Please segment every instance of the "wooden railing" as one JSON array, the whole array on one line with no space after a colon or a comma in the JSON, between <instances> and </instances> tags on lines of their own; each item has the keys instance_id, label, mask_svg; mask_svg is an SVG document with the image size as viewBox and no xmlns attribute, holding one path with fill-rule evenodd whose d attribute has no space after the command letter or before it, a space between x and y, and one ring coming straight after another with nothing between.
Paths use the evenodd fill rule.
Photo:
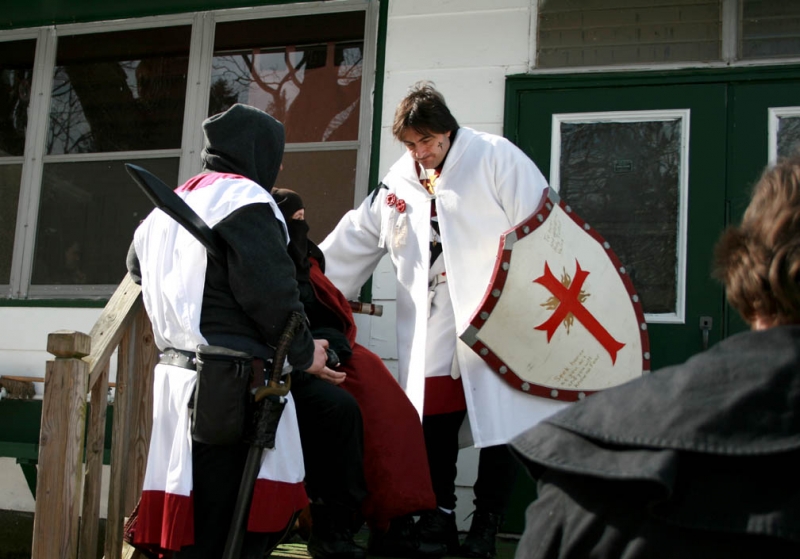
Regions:
<instances>
[{"instance_id":1,"label":"wooden railing","mask_svg":"<svg viewBox=\"0 0 800 559\"><path fill-rule=\"evenodd\" d=\"M56 331L48 335L47 349L55 358L46 365L39 449L37 486L32 548L32 559L96 559L98 552L104 443L111 357L117 352L116 390L113 405L113 427L104 551L105 559L119 559L122 554L122 536L125 517L133 508L141 492L152 419L152 372L157 356L150 323L142 304L140 288L127 275L110 300L89 334L71 331Z\"/></svg>"}]
</instances>

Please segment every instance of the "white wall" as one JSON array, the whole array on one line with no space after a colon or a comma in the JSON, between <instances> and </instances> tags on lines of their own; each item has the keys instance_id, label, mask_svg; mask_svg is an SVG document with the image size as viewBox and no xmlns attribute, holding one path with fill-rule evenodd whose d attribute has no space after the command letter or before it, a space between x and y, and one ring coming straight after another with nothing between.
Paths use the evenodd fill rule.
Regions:
<instances>
[{"instance_id":1,"label":"white wall","mask_svg":"<svg viewBox=\"0 0 800 559\"><path fill-rule=\"evenodd\" d=\"M12 307L0 307L0 375L23 376L37 378L43 378L45 374L45 362L53 357L46 351L47 337L50 332L57 330L73 330L88 333L103 309L46 308ZM0 458L0 507L5 510L17 510L33 512L35 504L21 470L13 458ZM42 393L42 384L38 382L34 384L39 398Z\"/></svg>"}]
</instances>

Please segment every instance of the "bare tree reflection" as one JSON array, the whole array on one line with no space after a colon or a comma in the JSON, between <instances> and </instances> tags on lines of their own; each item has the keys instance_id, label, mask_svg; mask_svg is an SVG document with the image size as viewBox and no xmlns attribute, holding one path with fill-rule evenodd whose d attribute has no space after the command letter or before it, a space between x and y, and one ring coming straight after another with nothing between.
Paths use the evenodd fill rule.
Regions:
<instances>
[{"instance_id":1,"label":"bare tree reflection","mask_svg":"<svg viewBox=\"0 0 800 559\"><path fill-rule=\"evenodd\" d=\"M255 49L244 52L219 53L214 57L212 73L213 83L208 114L214 114L227 109L235 102L250 104L267 112L286 125L287 142L313 142L357 139L357 133L363 57L362 43L330 43L273 49Z\"/></svg>"},{"instance_id":2,"label":"bare tree reflection","mask_svg":"<svg viewBox=\"0 0 800 559\"><path fill-rule=\"evenodd\" d=\"M0 156L22 156L24 150L25 134L32 76L32 59L29 67L21 68L0 68Z\"/></svg>"},{"instance_id":3,"label":"bare tree reflection","mask_svg":"<svg viewBox=\"0 0 800 559\"><path fill-rule=\"evenodd\" d=\"M681 120L667 121L636 122L562 123L561 128L561 196L593 227L608 241L628 271L648 313L675 312L677 272L677 249Z\"/></svg>"}]
</instances>

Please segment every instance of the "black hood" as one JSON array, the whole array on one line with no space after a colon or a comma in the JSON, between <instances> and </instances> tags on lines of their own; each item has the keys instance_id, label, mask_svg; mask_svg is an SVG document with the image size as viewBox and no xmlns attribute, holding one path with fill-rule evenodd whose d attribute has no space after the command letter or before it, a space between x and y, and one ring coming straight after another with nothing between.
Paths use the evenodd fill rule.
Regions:
<instances>
[{"instance_id":1,"label":"black hood","mask_svg":"<svg viewBox=\"0 0 800 559\"><path fill-rule=\"evenodd\" d=\"M268 191L273 187L280 168L284 151L285 137L283 124L261 110L242 104L235 104L225 112L217 114L205 120L202 125L205 140L202 155L204 170L218 172L238 174L256 182Z\"/></svg>"}]
</instances>

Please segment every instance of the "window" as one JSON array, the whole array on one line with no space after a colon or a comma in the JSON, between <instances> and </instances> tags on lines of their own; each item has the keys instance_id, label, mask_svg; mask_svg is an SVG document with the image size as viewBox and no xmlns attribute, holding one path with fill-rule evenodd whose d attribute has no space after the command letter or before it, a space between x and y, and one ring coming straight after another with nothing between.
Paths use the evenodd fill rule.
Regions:
<instances>
[{"instance_id":1,"label":"window","mask_svg":"<svg viewBox=\"0 0 800 559\"><path fill-rule=\"evenodd\" d=\"M537 67L544 68L586 66L624 65L648 63L669 63L687 61L721 61L721 0L712 0L689 2L678 0L610 0L583 2L572 0L541 0L538 25L538 44Z\"/></svg>"},{"instance_id":2,"label":"window","mask_svg":"<svg viewBox=\"0 0 800 559\"><path fill-rule=\"evenodd\" d=\"M737 61L770 60L800 56L800 2L782 0L539 0L536 68L556 68L602 66L621 66L686 63L733 63Z\"/></svg>"},{"instance_id":3,"label":"window","mask_svg":"<svg viewBox=\"0 0 800 559\"><path fill-rule=\"evenodd\" d=\"M686 209L688 152L688 110L553 114L553 150L551 156L551 184L585 221L602 234L624 265L641 299L648 322L674 322L683 320L685 249L680 232Z\"/></svg>"},{"instance_id":4,"label":"window","mask_svg":"<svg viewBox=\"0 0 800 559\"><path fill-rule=\"evenodd\" d=\"M283 170L278 178L278 185L302 194L311 228L309 236L318 243L335 226L340 216L353 207L356 174L364 47L363 35L365 14L361 11L331 14L221 23L216 28L208 116L225 110L236 102L252 105L274 116L284 123L287 144Z\"/></svg>"},{"instance_id":5,"label":"window","mask_svg":"<svg viewBox=\"0 0 800 559\"><path fill-rule=\"evenodd\" d=\"M26 135L36 41L31 39L0 43L0 202L0 273L0 285L8 285L10 280L11 267L22 171L23 157Z\"/></svg>"},{"instance_id":6,"label":"window","mask_svg":"<svg viewBox=\"0 0 800 559\"><path fill-rule=\"evenodd\" d=\"M167 16L151 19L65 26L27 31L24 39L0 41L0 282L11 298L57 298L108 297L125 274L125 256L135 228L153 206L125 172L124 163L139 164L175 186L201 170L202 120L239 102L255 106L285 122L287 143L279 186L299 191L304 198L312 227L311 236L319 241L354 203L366 195L371 124L369 96L374 68L377 9L373 2L346 0L333 6L290 5Z\"/></svg>"},{"instance_id":7,"label":"window","mask_svg":"<svg viewBox=\"0 0 800 559\"><path fill-rule=\"evenodd\" d=\"M800 55L800 3L783 0L742 0L742 10L740 22L741 27L739 55L741 59L782 58Z\"/></svg>"},{"instance_id":8,"label":"window","mask_svg":"<svg viewBox=\"0 0 800 559\"><path fill-rule=\"evenodd\" d=\"M191 31L189 26L68 36L59 39L52 85L31 281L31 292L36 294L38 286L115 285L125 275L124 250L130 243L133 230L152 208L151 203L127 176L123 163L134 162L155 171L168 183L177 184ZM39 289L44 294L55 289Z\"/></svg>"}]
</instances>

